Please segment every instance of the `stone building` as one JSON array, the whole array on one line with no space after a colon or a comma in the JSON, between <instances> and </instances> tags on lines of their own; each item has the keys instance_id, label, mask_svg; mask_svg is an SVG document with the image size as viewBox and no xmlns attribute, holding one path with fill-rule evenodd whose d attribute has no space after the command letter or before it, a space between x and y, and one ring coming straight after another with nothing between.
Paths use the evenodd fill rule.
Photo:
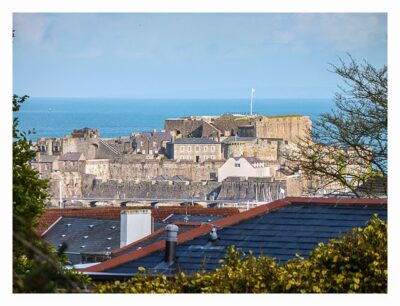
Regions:
<instances>
[{"instance_id":1,"label":"stone building","mask_svg":"<svg viewBox=\"0 0 400 306\"><path fill-rule=\"evenodd\" d=\"M167 144L167 153L169 158L179 161L184 160L199 162L203 162L207 160L222 160L221 148L221 144L211 139L203 138L181 138L174 140L176 141Z\"/></svg>"},{"instance_id":2,"label":"stone building","mask_svg":"<svg viewBox=\"0 0 400 306\"><path fill-rule=\"evenodd\" d=\"M311 121L309 117L301 115L273 116L251 115L229 114L225 114L221 116L208 116L192 117L173 119L166 119L165 126L166 131L177 137L199 137L216 139L221 140L225 137L234 136L265 138L280 138L284 140L296 143L298 139L306 136L311 127Z\"/></svg>"},{"instance_id":3,"label":"stone building","mask_svg":"<svg viewBox=\"0 0 400 306\"><path fill-rule=\"evenodd\" d=\"M83 153L77 152L70 152L63 154L59 159L59 170L63 172L84 172L86 159Z\"/></svg>"},{"instance_id":4,"label":"stone building","mask_svg":"<svg viewBox=\"0 0 400 306\"><path fill-rule=\"evenodd\" d=\"M63 143L62 138L39 138L36 144L36 146L38 150L41 154L52 155L53 155L57 156L62 155L63 149Z\"/></svg>"},{"instance_id":5,"label":"stone building","mask_svg":"<svg viewBox=\"0 0 400 306\"><path fill-rule=\"evenodd\" d=\"M54 171L58 170L58 156L42 154L38 153L34 159L30 162L31 166L39 172L42 178L47 179L51 178L50 177L50 173Z\"/></svg>"},{"instance_id":6,"label":"stone building","mask_svg":"<svg viewBox=\"0 0 400 306\"><path fill-rule=\"evenodd\" d=\"M135 153L140 154L149 155L153 155L166 154L166 149L167 143L172 141L172 135L166 132L158 132L155 130L151 132L147 132L135 133L132 136L132 144L134 148Z\"/></svg>"},{"instance_id":7,"label":"stone building","mask_svg":"<svg viewBox=\"0 0 400 306\"><path fill-rule=\"evenodd\" d=\"M271 176L270 173L269 168L265 167L264 162L259 159L255 157L237 157L235 158L229 158L218 170L218 182L221 182L228 177L243 177L247 179L249 177L266 177Z\"/></svg>"}]
</instances>

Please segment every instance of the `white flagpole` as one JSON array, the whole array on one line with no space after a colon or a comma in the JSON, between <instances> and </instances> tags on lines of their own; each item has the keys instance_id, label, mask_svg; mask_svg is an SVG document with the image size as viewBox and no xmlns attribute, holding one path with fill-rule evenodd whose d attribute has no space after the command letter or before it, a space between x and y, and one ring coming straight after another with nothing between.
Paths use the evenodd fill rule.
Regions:
<instances>
[{"instance_id":1,"label":"white flagpole","mask_svg":"<svg viewBox=\"0 0 400 306\"><path fill-rule=\"evenodd\" d=\"M251 90L251 96L250 111L250 115L254 114L253 113L253 109L252 111L253 107L253 98L255 90L253 87Z\"/></svg>"}]
</instances>

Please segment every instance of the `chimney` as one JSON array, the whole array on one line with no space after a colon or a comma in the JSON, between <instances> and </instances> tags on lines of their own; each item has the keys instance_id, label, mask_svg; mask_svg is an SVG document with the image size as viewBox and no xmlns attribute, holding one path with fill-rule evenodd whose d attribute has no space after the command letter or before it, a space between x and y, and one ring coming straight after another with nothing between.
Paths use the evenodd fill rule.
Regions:
<instances>
[{"instance_id":1,"label":"chimney","mask_svg":"<svg viewBox=\"0 0 400 306\"><path fill-rule=\"evenodd\" d=\"M152 233L152 218L150 209L132 209L121 211L120 220L120 248L126 245L136 241Z\"/></svg>"},{"instance_id":2,"label":"chimney","mask_svg":"<svg viewBox=\"0 0 400 306\"><path fill-rule=\"evenodd\" d=\"M168 224L166 227L167 236L166 239L165 258L165 262L171 264L175 261L176 255L176 251L177 237L179 229L180 228L176 225L172 224Z\"/></svg>"}]
</instances>

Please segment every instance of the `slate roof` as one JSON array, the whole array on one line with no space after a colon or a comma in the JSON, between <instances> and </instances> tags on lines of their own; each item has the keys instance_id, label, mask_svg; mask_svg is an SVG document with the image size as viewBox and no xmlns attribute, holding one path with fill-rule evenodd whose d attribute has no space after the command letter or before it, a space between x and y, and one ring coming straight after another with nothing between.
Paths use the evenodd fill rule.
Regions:
<instances>
[{"instance_id":1,"label":"slate roof","mask_svg":"<svg viewBox=\"0 0 400 306\"><path fill-rule=\"evenodd\" d=\"M222 143L227 144L229 144L233 142L254 142L258 139L255 137L244 137L234 136L230 136L228 137L222 141Z\"/></svg>"},{"instance_id":2,"label":"slate roof","mask_svg":"<svg viewBox=\"0 0 400 306\"><path fill-rule=\"evenodd\" d=\"M139 134L148 139L155 138L162 139L160 140L166 141L170 141L172 140L172 136L170 133L166 132L142 132Z\"/></svg>"},{"instance_id":3,"label":"slate roof","mask_svg":"<svg viewBox=\"0 0 400 306\"><path fill-rule=\"evenodd\" d=\"M120 273L136 273L139 267L144 267L150 272L172 274L182 271L188 273L199 272L203 267L207 271L211 271L220 266L219 259L224 259L227 247L233 245L246 252L253 250L255 255L266 255L274 257L278 262L283 263L292 258L296 253L305 257L321 242L327 243L331 238L339 237L349 232L356 227L364 227L373 214L377 212L381 219L387 220L387 199L349 199L305 198L286 198L213 222L213 225L206 224L186 232L178 234L177 259L173 265L169 266L163 262L164 255L165 241L157 241L142 248L111 259L100 264L84 270L89 273L94 272L104 272L116 275ZM218 229L218 240L214 242L209 241L209 233L213 226Z\"/></svg>"},{"instance_id":4,"label":"slate roof","mask_svg":"<svg viewBox=\"0 0 400 306\"><path fill-rule=\"evenodd\" d=\"M139 207L107 207L73 208L65 208L61 209L57 208L53 208L45 209L45 213L39 218L39 225L37 229L38 235L42 235L45 231L61 217L67 217L88 218L97 219L120 220L120 214L121 210L134 209L149 209L148 205ZM170 206L168 207L150 208L152 211L152 216L155 222L161 222L166 218L172 214L179 214L183 215L187 212L189 215L204 216L218 216L225 217L239 213L238 208L206 208L194 206L185 207L177 206Z\"/></svg>"},{"instance_id":5,"label":"slate roof","mask_svg":"<svg viewBox=\"0 0 400 306\"><path fill-rule=\"evenodd\" d=\"M255 157L244 157L244 159L246 159L249 163L253 165L254 164L258 163L262 163L262 162L259 158Z\"/></svg>"},{"instance_id":6,"label":"slate roof","mask_svg":"<svg viewBox=\"0 0 400 306\"><path fill-rule=\"evenodd\" d=\"M38 157L40 158L36 158L35 157L34 162L45 163L53 163L58 157L58 156L43 154Z\"/></svg>"},{"instance_id":7,"label":"slate roof","mask_svg":"<svg viewBox=\"0 0 400 306\"><path fill-rule=\"evenodd\" d=\"M63 243L67 244L66 254L78 255L75 253L97 253L106 254L120 247L120 220L95 219L87 218L66 217L61 219L50 228L43 236L45 240L53 245L56 249ZM73 264L80 262L80 256L76 258L76 256L69 257Z\"/></svg>"},{"instance_id":8,"label":"slate roof","mask_svg":"<svg viewBox=\"0 0 400 306\"><path fill-rule=\"evenodd\" d=\"M82 156L83 158L83 153L79 152L67 152L61 156L59 160L62 161L78 161Z\"/></svg>"},{"instance_id":9,"label":"slate roof","mask_svg":"<svg viewBox=\"0 0 400 306\"><path fill-rule=\"evenodd\" d=\"M218 144L218 142L214 140L206 138L179 138L172 142L174 144Z\"/></svg>"}]
</instances>

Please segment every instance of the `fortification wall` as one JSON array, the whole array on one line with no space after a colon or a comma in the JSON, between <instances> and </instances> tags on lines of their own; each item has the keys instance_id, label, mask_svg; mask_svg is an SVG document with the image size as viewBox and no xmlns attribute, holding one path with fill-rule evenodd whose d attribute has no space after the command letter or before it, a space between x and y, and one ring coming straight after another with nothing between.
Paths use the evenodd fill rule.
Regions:
<instances>
[{"instance_id":1,"label":"fortification wall","mask_svg":"<svg viewBox=\"0 0 400 306\"><path fill-rule=\"evenodd\" d=\"M90 178L83 186L83 195L86 197L122 198L147 198L152 199L156 198L163 199L174 199L191 200L193 195L195 199L204 200L209 198L209 195L219 188L220 183L216 182L173 182L139 181L128 180L130 181L110 180L106 181L94 180L90 183Z\"/></svg>"},{"instance_id":2,"label":"fortification wall","mask_svg":"<svg viewBox=\"0 0 400 306\"><path fill-rule=\"evenodd\" d=\"M284 196L287 196L287 192L286 181L282 180L274 180L270 177L262 178L249 178L246 180L243 178L232 178L225 179L222 183L220 192L218 196L218 200L246 200L253 201L257 199L259 201L268 201L275 200ZM285 190L285 195L281 194L281 189Z\"/></svg>"},{"instance_id":3,"label":"fortification wall","mask_svg":"<svg viewBox=\"0 0 400 306\"><path fill-rule=\"evenodd\" d=\"M217 173L218 168L225 162L223 161L208 161L201 163L197 163L189 161L179 161L181 162L171 161L147 160L146 162L134 161L127 162L122 160L114 160L109 163L110 179L133 180L149 180L160 175L167 175L172 176L179 175L184 176L191 180L195 181L208 180L212 177L212 173Z\"/></svg>"},{"instance_id":4,"label":"fortification wall","mask_svg":"<svg viewBox=\"0 0 400 306\"><path fill-rule=\"evenodd\" d=\"M86 163L84 171L85 174L89 174L93 175L98 179L100 179L105 180L110 179L110 171L109 166L110 160L108 159L96 159L94 160L87 160Z\"/></svg>"},{"instance_id":5,"label":"fortification wall","mask_svg":"<svg viewBox=\"0 0 400 306\"><path fill-rule=\"evenodd\" d=\"M203 120L199 119L183 118L181 119L166 119L164 125L165 131L176 137L188 137L189 135L193 137L201 137L202 135L202 128Z\"/></svg>"},{"instance_id":6,"label":"fortification wall","mask_svg":"<svg viewBox=\"0 0 400 306\"><path fill-rule=\"evenodd\" d=\"M272 117L260 116L256 118L256 137L261 138L281 138L285 140L297 143L299 138L303 138L307 135L307 131L311 130L311 119L307 116L280 116Z\"/></svg>"}]
</instances>

